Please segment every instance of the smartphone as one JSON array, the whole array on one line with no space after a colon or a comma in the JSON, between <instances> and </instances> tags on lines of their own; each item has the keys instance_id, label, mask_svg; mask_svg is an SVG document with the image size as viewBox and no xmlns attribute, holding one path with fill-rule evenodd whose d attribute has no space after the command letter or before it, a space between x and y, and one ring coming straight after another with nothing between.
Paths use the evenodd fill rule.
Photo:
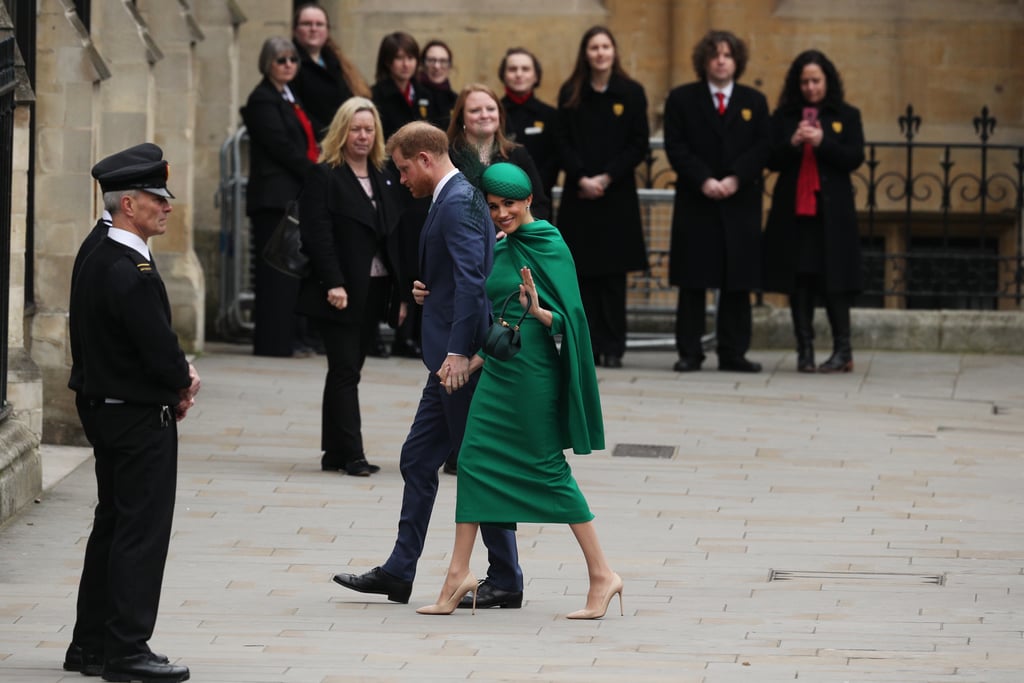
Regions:
<instances>
[{"instance_id":1,"label":"smartphone","mask_svg":"<svg viewBox=\"0 0 1024 683\"><path fill-rule=\"evenodd\" d=\"M815 107L803 107L803 113L802 117L804 121L812 125L816 125L818 118L818 109Z\"/></svg>"}]
</instances>

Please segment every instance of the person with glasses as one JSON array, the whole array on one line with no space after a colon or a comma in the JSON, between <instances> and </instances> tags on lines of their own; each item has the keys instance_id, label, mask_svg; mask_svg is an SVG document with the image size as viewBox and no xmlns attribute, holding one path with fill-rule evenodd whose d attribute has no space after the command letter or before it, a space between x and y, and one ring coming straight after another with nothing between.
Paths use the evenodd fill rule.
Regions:
<instances>
[{"instance_id":1,"label":"person with glasses","mask_svg":"<svg viewBox=\"0 0 1024 683\"><path fill-rule=\"evenodd\" d=\"M279 272L268 265L262 258L262 252L276 226L284 215L288 203L298 197L306 174L319 159L319 149L310 118L289 87L299 70L299 58L292 42L285 37L272 37L265 40L259 55L259 67L263 78L250 94L241 114L250 138L250 166L246 196L246 211L252 226L255 299L253 313L254 323L253 346L255 355L287 357L312 355L312 351L301 344L301 324L293 309L299 289L299 280Z\"/></svg>"},{"instance_id":2,"label":"person with glasses","mask_svg":"<svg viewBox=\"0 0 1024 683\"><path fill-rule=\"evenodd\" d=\"M446 131L448 127L458 94L452 89L449 78L453 62L451 51L447 44L440 40L433 39L426 44L421 54L420 69L417 80L422 87L422 92L428 92L433 96L435 116L429 121Z\"/></svg>"},{"instance_id":3,"label":"person with glasses","mask_svg":"<svg viewBox=\"0 0 1024 683\"><path fill-rule=\"evenodd\" d=\"M335 113L343 102L354 95L371 97L370 88L353 63L348 59L330 36L330 22L325 10L316 3L304 3L295 10L292 26L295 49L301 61L301 68L290 86L298 99L304 103L314 127L314 132L318 140L322 138Z\"/></svg>"}]
</instances>

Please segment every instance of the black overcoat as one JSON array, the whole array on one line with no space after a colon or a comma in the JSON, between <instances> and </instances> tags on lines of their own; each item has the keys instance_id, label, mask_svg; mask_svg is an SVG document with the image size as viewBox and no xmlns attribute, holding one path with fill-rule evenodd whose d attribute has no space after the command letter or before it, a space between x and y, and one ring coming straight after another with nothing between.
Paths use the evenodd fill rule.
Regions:
<instances>
[{"instance_id":1,"label":"black overcoat","mask_svg":"<svg viewBox=\"0 0 1024 683\"><path fill-rule=\"evenodd\" d=\"M372 98L380 114L385 140L404 125L412 121L425 120L433 123L439 119L437 104L432 91L413 81L413 105L409 105L404 96L398 89L394 81L389 78L372 85Z\"/></svg>"},{"instance_id":2,"label":"black overcoat","mask_svg":"<svg viewBox=\"0 0 1024 683\"><path fill-rule=\"evenodd\" d=\"M311 273L302 283L296 308L299 313L340 323L359 323L367 316L396 322L398 297L397 283L402 280L396 230L401 206L399 192L405 192L395 179L368 164L368 169L377 207L370 200L347 163L333 168L322 162L309 171L300 200L300 230L304 252L310 257ZM389 311L365 311L370 282L372 258L379 252L390 276ZM340 311L327 303L327 290L343 285L348 295L348 306Z\"/></svg>"},{"instance_id":3,"label":"black overcoat","mask_svg":"<svg viewBox=\"0 0 1024 683\"><path fill-rule=\"evenodd\" d=\"M558 149L556 145L557 123L557 109L531 95L524 104L516 104L507 95L501 100L506 112L506 135L515 142L524 145L538 170L546 195L550 198L552 189L556 182L559 169Z\"/></svg>"},{"instance_id":4,"label":"black overcoat","mask_svg":"<svg viewBox=\"0 0 1024 683\"><path fill-rule=\"evenodd\" d=\"M823 106L818 114L824 136L815 153L819 175L818 215L823 233L823 272L826 291L855 292L862 289L862 270L860 245L851 175L864 161L864 136L859 110L842 103L838 106ZM768 167L778 172L763 242L764 264L764 286L767 291L790 293L795 287L799 249L797 243L799 231L795 227L796 185L802 158L802 147L793 147L790 142L802 116L802 107L776 112L772 118L772 152Z\"/></svg>"},{"instance_id":5,"label":"black overcoat","mask_svg":"<svg viewBox=\"0 0 1024 683\"><path fill-rule=\"evenodd\" d=\"M714 106L709 86L702 81L677 87L670 92L665 107L664 137L666 154L677 175L670 248L670 283L688 289L719 288L734 291L750 291L760 287L760 243L762 212L762 173L769 151L769 111L765 97L755 89L735 84L725 115L719 115ZM739 188L733 196L723 200L711 200L700 191L707 178L721 179L731 175L738 176Z\"/></svg>"},{"instance_id":6,"label":"black overcoat","mask_svg":"<svg viewBox=\"0 0 1024 683\"><path fill-rule=\"evenodd\" d=\"M296 198L301 191L306 172L315 165L306 155L307 139L294 108L268 80L264 79L252 92L241 112L250 140L250 168L246 193L247 215L262 210L283 210L288 202Z\"/></svg>"},{"instance_id":7,"label":"black overcoat","mask_svg":"<svg viewBox=\"0 0 1024 683\"><path fill-rule=\"evenodd\" d=\"M647 117L647 101L643 86L630 79L613 75L605 92L596 92L588 83L584 85L580 104L573 109L566 106L571 91L568 82L560 90L558 113L558 146L560 163L565 172L565 188L560 203L557 226L571 250L579 273L586 276L605 275L647 269L647 260L634 169L644 160L649 148L649 127ZM580 178L608 173L612 180L603 197L593 200L579 198L576 190Z\"/></svg>"},{"instance_id":8,"label":"black overcoat","mask_svg":"<svg viewBox=\"0 0 1024 683\"><path fill-rule=\"evenodd\" d=\"M308 53L296 42L295 47L296 53L300 58L300 68L289 86L296 98L302 103L313 126L315 136L319 141L323 138L337 110L353 93L345 81L340 62L333 50L326 46L321 50L322 65L312 60Z\"/></svg>"}]
</instances>

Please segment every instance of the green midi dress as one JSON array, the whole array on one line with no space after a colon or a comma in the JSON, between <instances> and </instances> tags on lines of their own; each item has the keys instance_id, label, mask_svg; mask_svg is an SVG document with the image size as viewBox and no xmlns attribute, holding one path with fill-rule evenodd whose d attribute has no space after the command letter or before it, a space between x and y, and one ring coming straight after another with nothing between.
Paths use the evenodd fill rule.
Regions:
<instances>
[{"instance_id":1,"label":"green midi dress","mask_svg":"<svg viewBox=\"0 0 1024 683\"><path fill-rule=\"evenodd\" d=\"M508 361L486 358L471 407L459 458L456 521L486 523L514 528L516 522L581 523L594 518L571 472L563 450L570 447L582 454L603 446L603 428L590 342L571 257L556 229L544 220L525 225L498 243L487 290L497 317L507 296L521 284L520 266L530 266L543 308L553 311L553 327L547 328L530 315L521 325L522 351ZM504 318L515 321L523 310L514 296ZM561 354L555 343L554 335L562 335Z\"/></svg>"}]
</instances>

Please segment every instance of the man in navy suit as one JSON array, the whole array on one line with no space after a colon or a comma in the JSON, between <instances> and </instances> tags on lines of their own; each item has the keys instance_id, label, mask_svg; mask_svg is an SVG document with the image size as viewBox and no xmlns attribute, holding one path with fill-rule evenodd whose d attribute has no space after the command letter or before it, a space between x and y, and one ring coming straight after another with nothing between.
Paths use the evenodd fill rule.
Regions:
<instances>
[{"instance_id":1,"label":"man in navy suit","mask_svg":"<svg viewBox=\"0 0 1024 683\"><path fill-rule=\"evenodd\" d=\"M359 592L384 594L394 602L408 603L438 487L438 471L450 452L459 450L477 377L468 375L469 357L479 349L489 327L489 304L484 285L492 266L495 230L483 197L449 160L447 134L426 122L413 122L402 127L388 140L387 151L401 175L401 181L415 198L432 197L433 201L420 237L419 250L421 281L414 282L414 299L423 306L422 335L422 356L429 373L410 432L402 448L400 467L405 484L397 540L387 562L361 575L336 574L334 582ZM488 549L490 565L486 579L477 588L476 607L521 607L523 582L513 531L482 525L482 537Z\"/></svg>"},{"instance_id":2,"label":"man in navy suit","mask_svg":"<svg viewBox=\"0 0 1024 683\"><path fill-rule=\"evenodd\" d=\"M762 212L762 170L769 152L769 111L764 94L737 83L747 62L747 47L732 32L711 30L696 46L691 59L699 80L673 89L666 100L664 130L666 154L677 176L670 249L670 283L679 287L676 327L676 342L679 359L673 368L680 373L699 370L704 359L701 339L705 326L705 297L707 288L719 289L716 350L719 370L754 373L761 371L761 365L746 358L752 335L750 292L760 288L760 243Z\"/></svg>"}]
</instances>

